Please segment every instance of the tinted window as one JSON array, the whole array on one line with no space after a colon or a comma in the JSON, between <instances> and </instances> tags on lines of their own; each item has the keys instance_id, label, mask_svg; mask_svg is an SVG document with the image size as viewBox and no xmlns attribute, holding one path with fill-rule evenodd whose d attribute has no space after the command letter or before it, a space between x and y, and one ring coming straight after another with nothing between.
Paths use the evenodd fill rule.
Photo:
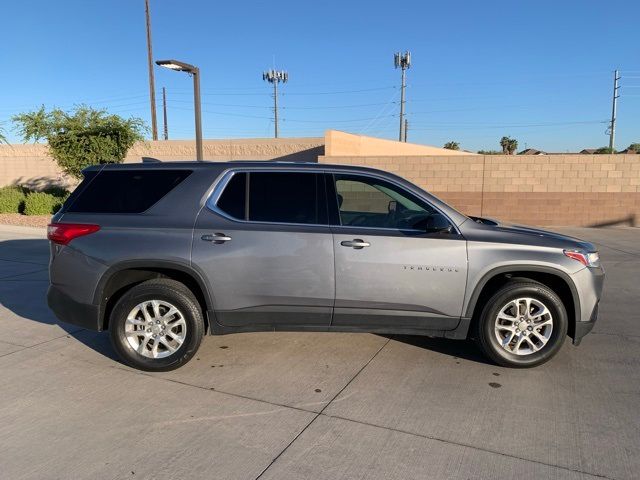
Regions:
<instances>
[{"instance_id":1,"label":"tinted window","mask_svg":"<svg viewBox=\"0 0 640 480\"><path fill-rule=\"evenodd\" d=\"M317 202L318 192L317 183L320 175L309 173L281 172L251 172L249 176L249 220L286 223L315 224L319 223L318 200Z\"/></svg>"},{"instance_id":2,"label":"tinted window","mask_svg":"<svg viewBox=\"0 0 640 480\"><path fill-rule=\"evenodd\" d=\"M413 229L424 230L428 228L433 216L438 215L436 211L428 205L408 192L390 183L373 178L354 175L335 175L336 196L339 209L340 223L344 226L403 229Z\"/></svg>"},{"instance_id":3,"label":"tinted window","mask_svg":"<svg viewBox=\"0 0 640 480\"><path fill-rule=\"evenodd\" d=\"M85 213L140 213L148 209L162 198L186 178L192 171L186 170L115 170L100 172L77 197L73 202L69 203L68 212Z\"/></svg>"},{"instance_id":4,"label":"tinted window","mask_svg":"<svg viewBox=\"0 0 640 480\"><path fill-rule=\"evenodd\" d=\"M246 173L235 173L225 188L217 203L217 207L235 219L245 219L245 213L246 177Z\"/></svg>"}]
</instances>

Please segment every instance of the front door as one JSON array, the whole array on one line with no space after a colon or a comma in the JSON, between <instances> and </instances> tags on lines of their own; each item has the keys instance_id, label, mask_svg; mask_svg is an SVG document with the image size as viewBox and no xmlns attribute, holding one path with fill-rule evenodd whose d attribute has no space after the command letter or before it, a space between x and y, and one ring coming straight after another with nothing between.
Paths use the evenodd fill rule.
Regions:
<instances>
[{"instance_id":1,"label":"front door","mask_svg":"<svg viewBox=\"0 0 640 480\"><path fill-rule=\"evenodd\" d=\"M334 257L331 231L327 224L324 176L318 173L265 170L240 170L227 172L222 182L225 186L215 190L207 205L198 216L194 232L192 263L208 280L216 315L216 321L225 326L253 329L292 328L296 326L329 327L334 297Z\"/></svg>"},{"instance_id":2,"label":"front door","mask_svg":"<svg viewBox=\"0 0 640 480\"><path fill-rule=\"evenodd\" d=\"M330 184L329 197L335 196L334 210L338 214L331 215L336 265L336 298L332 325L339 328L386 329L450 330L456 327L460 318L466 283L467 265L466 242L444 216L426 202L395 184L374 176L338 173L326 177Z\"/></svg>"}]
</instances>

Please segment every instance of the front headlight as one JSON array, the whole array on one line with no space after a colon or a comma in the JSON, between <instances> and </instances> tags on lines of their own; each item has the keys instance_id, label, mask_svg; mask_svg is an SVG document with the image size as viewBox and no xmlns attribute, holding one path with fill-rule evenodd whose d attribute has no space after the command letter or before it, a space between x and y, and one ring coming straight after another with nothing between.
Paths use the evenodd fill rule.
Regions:
<instances>
[{"instance_id":1,"label":"front headlight","mask_svg":"<svg viewBox=\"0 0 640 480\"><path fill-rule=\"evenodd\" d=\"M588 267L599 267L600 265L599 252L588 252L581 250L564 250L563 252L567 257L571 258L580 262L584 265Z\"/></svg>"}]
</instances>

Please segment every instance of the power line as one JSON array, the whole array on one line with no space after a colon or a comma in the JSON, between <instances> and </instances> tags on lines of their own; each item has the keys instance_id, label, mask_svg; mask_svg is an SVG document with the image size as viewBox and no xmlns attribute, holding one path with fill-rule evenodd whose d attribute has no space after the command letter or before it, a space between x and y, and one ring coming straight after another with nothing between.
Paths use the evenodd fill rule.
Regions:
<instances>
[{"instance_id":1,"label":"power line","mask_svg":"<svg viewBox=\"0 0 640 480\"><path fill-rule=\"evenodd\" d=\"M459 129L470 129L474 130L491 129L525 128L534 127L550 127L574 125L601 124L607 124L608 120L602 120L600 121L581 121L559 122L536 123L528 124L514 124L492 125L466 124L448 124L438 123L431 126L420 125L419 127L413 127L414 130L422 130Z\"/></svg>"},{"instance_id":2,"label":"power line","mask_svg":"<svg viewBox=\"0 0 640 480\"><path fill-rule=\"evenodd\" d=\"M333 91L315 92L290 92L282 95L331 95L353 93L361 93L365 92L378 91L392 89L397 88L393 86L388 87L384 87L364 89L354 90Z\"/></svg>"}]
</instances>

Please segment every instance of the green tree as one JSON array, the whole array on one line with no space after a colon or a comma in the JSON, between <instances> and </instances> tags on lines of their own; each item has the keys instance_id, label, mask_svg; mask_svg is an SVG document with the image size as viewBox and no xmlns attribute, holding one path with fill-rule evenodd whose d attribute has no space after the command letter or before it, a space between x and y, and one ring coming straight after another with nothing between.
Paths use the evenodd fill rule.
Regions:
<instances>
[{"instance_id":1,"label":"green tree","mask_svg":"<svg viewBox=\"0 0 640 480\"><path fill-rule=\"evenodd\" d=\"M8 143L8 142L4 134L4 131L2 127L0 127L0 144L4 143Z\"/></svg>"},{"instance_id":2,"label":"green tree","mask_svg":"<svg viewBox=\"0 0 640 480\"><path fill-rule=\"evenodd\" d=\"M515 153L518 147L518 141L507 136L503 136L501 140L500 139L500 144L502 148L503 154L511 155Z\"/></svg>"},{"instance_id":3,"label":"green tree","mask_svg":"<svg viewBox=\"0 0 640 480\"><path fill-rule=\"evenodd\" d=\"M142 140L146 128L143 121L138 118L125 119L117 115L110 115L104 110L98 110L82 105L69 112L58 109L48 111L43 107L36 111L15 115L12 119L24 141L33 141L46 140L52 156L64 172L76 178L82 178L82 170L90 165L110 163L121 163L130 147L137 141Z\"/></svg>"},{"instance_id":4,"label":"green tree","mask_svg":"<svg viewBox=\"0 0 640 480\"><path fill-rule=\"evenodd\" d=\"M593 153L598 154L615 154L616 152L616 150L612 148L608 147L602 147L600 148L599 148Z\"/></svg>"},{"instance_id":5,"label":"green tree","mask_svg":"<svg viewBox=\"0 0 640 480\"><path fill-rule=\"evenodd\" d=\"M499 155L503 154L503 152L495 150L480 150L476 153L483 155Z\"/></svg>"},{"instance_id":6,"label":"green tree","mask_svg":"<svg viewBox=\"0 0 640 480\"><path fill-rule=\"evenodd\" d=\"M631 150L636 151L634 152L640 153L640 143L633 143L629 145L628 149Z\"/></svg>"},{"instance_id":7,"label":"green tree","mask_svg":"<svg viewBox=\"0 0 640 480\"><path fill-rule=\"evenodd\" d=\"M450 141L446 143L445 143L443 148L445 149L454 150L459 150L459 143L455 141Z\"/></svg>"}]
</instances>

